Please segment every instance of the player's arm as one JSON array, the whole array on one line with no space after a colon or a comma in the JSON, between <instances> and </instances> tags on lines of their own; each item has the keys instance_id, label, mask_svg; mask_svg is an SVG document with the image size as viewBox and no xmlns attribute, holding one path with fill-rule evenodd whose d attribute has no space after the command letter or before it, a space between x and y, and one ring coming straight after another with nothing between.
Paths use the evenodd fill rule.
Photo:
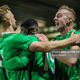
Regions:
<instances>
[{"instance_id":1,"label":"player's arm","mask_svg":"<svg viewBox=\"0 0 80 80\"><path fill-rule=\"evenodd\" d=\"M29 50L33 52L39 51L46 52L51 51L53 49L64 47L73 43L78 40L80 35L76 35L71 37L70 38L59 41L45 41L47 42L36 41L32 42L29 47Z\"/></svg>"},{"instance_id":2,"label":"player's arm","mask_svg":"<svg viewBox=\"0 0 80 80\"><path fill-rule=\"evenodd\" d=\"M73 66L76 64L78 58L77 57L75 58L63 58L57 57L55 58L67 65L72 67ZM70 48L71 50L74 49L72 50L76 49L74 50L79 50L80 48L79 46L75 45ZM76 54L76 53L75 52L75 54Z\"/></svg>"}]
</instances>

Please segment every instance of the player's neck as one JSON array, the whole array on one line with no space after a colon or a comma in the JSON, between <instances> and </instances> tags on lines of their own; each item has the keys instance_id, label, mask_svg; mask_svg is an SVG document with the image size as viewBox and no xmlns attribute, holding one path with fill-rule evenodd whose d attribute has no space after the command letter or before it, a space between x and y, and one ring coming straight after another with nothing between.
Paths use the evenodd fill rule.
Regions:
<instances>
[{"instance_id":1,"label":"player's neck","mask_svg":"<svg viewBox=\"0 0 80 80\"><path fill-rule=\"evenodd\" d=\"M62 33L61 31L61 35L64 35L68 32L72 30L73 30L73 28L69 26L70 27L66 27Z\"/></svg>"}]
</instances>

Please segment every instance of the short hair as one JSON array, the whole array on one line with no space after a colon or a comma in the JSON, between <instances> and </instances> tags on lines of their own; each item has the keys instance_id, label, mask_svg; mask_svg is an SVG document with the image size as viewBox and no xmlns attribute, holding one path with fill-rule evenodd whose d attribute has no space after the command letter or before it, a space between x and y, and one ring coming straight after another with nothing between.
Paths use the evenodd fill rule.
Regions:
<instances>
[{"instance_id":1,"label":"short hair","mask_svg":"<svg viewBox=\"0 0 80 80\"><path fill-rule=\"evenodd\" d=\"M21 25L21 27L24 27L26 29L32 26L38 26L38 24L36 20L32 19L28 19L24 21Z\"/></svg>"},{"instance_id":2,"label":"short hair","mask_svg":"<svg viewBox=\"0 0 80 80\"><path fill-rule=\"evenodd\" d=\"M64 9L65 9L71 12L74 18L73 20L75 21L76 17L76 13L73 8L71 8L65 5L64 5L60 7L59 10Z\"/></svg>"},{"instance_id":3,"label":"short hair","mask_svg":"<svg viewBox=\"0 0 80 80\"><path fill-rule=\"evenodd\" d=\"M8 12L6 11L11 9L7 6L9 5L4 5L0 7L0 23L4 22L5 20L5 14Z\"/></svg>"}]
</instances>

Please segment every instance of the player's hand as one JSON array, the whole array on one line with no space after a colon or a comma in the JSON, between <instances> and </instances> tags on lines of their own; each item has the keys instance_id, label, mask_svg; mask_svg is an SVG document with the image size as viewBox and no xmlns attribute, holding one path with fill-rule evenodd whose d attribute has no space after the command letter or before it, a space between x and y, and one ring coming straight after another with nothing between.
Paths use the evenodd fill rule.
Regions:
<instances>
[{"instance_id":1,"label":"player's hand","mask_svg":"<svg viewBox=\"0 0 80 80\"><path fill-rule=\"evenodd\" d=\"M76 43L76 44L80 43L80 34L74 34L75 31L74 30L71 34L71 38L74 43L72 44Z\"/></svg>"},{"instance_id":2,"label":"player's hand","mask_svg":"<svg viewBox=\"0 0 80 80\"><path fill-rule=\"evenodd\" d=\"M48 41L48 38L43 34L35 34L35 35L39 40L40 41L44 41L42 42Z\"/></svg>"}]
</instances>

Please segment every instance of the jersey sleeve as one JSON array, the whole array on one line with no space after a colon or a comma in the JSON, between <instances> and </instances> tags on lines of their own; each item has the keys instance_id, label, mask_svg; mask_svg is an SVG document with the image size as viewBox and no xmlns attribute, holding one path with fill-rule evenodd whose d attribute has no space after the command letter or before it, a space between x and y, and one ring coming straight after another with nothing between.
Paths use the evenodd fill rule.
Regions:
<instances>
[{"instance_id":1,"label":"jersey sleeve","mask_svg":"<svg viewBox=\"0 0 80 80\"><path fill-rule=\"evenodd\" d=\"M30 44L35 41L38 41L38 38L36 36L32 35L26 36L23 34L17 34L15 37L15 34L13 38L15 38L11 40L11 42L9 40L10 44L12 42L13 42L12 45L13 43L13 47L15 47L19 49L22 49L27 50L28 49Z\"/></svg>"}]
</instances>

